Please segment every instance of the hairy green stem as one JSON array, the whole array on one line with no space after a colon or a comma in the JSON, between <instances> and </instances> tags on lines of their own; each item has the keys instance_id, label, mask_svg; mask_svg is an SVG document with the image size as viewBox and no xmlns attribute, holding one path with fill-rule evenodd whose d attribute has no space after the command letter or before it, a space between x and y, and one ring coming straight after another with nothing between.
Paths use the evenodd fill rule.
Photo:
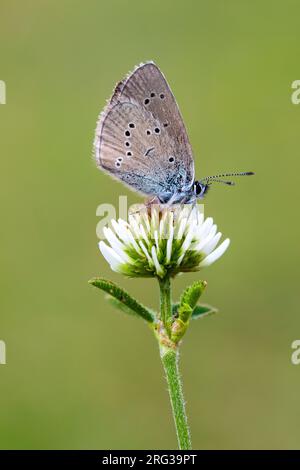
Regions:
<instances>
[{"instance_id":1,"label":"hairy green stem","mask_svg":"<svg viewBox=\"0 0 300 470\"><path fill-rule=\"evenodd\" d=\"M171 291L170 277L166 277L163 279L159 279L160 291L160 307L161 319L164 325L168 332L170 322L172 317Z\"/></svg>"},{"instance_id":2,"label":"hairy green stem","mask_svg":"<svg viewBox=\"0 0 300 470\"><path fill-rule=\"evenodd\" d=\"M160 348L160 354L166 375L168 385L168 389L172 408L179 448L182 450L189 450L192 448L190 434L187 419L180 375L178 365L179 354L177 345L164 335L159 336ZM163 322L165 331L166 331L170 337L170 323L172 318L171 297L170 278L159 281L160 286L161 308L161 321Z\"/></svg>"},{"instance_id":3,"label":"hairy green stem","mask_svg":"<svg viewBox=\"0 0 300 470\"><path fill-rule=\"evenodd\" d=\"M176 432L178 441L179 449L184 450L188 450L192 449L190 435L185 408L185 404L183 394L181 380L178 367L178 358L179 356L178 351L172 349L161 347L161 357L167 380L174 421L175 422Z\"/></svg>"}]
</instances>

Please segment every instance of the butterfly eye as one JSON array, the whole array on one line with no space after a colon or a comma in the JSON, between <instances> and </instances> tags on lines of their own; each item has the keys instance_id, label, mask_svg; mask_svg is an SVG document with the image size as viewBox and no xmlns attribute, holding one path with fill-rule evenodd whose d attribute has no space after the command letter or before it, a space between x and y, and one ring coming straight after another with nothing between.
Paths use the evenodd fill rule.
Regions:
<instances>
[{"instance_id":1,"label":"butterfly eye","mask_svg":"<svg viewBox=\"0 0 300 470\"><path fill-rule=\"evenodd\" d=\"M196 195L200 195L202 192L202 185L198 182L196 182L195 185L195 191Z\"/></svg>"},{"instance_id":2,"label":"butterfly eye","mask_svg":"<svg viewBox=\"0 0 300 470\"><path fill-rule=\"evenodd\" d=\"M144 101L144 104L147 105L148 105L150 101L147 97Z\"/></svg>"},{"instance_id":3,"label":"butterfly eye","mask_svg":"<svg viewBox=\"0 0 300 470\"><path fill-rule=\"evenodd\" d=\"M125 136L130 137L131 134L129 130L126 130L125 132Z\"/></svg>"},{"instance_id":4,"label":"butterfly eye","mask_svg":"<svg viewBox=\"0 0 300 470\"><path fill-rule=\"evenodd\" d=\"M156 127L154 130L155 133L158 134L160 133L160 128Z\"/></svg>"},{"instance_id":5,"label":"butterfly eye","mask_svg":"<svg viewBox=\"0 0 300 470\"><path fill-rule=\"evenodd\" d=\"M155 97L155 93L153 91L150 95L151 98Z\"/></svg>"},{"instance_id":6,"label":"butterfly eye","mask_svg":"<svg viewBox=\"0 0 300 470\"><path fill-rule=\"evenodd\" d=\"M130 142L128 141L126 141L125 144L126 147L130 147Z\"/></svg>"},{"instance_id":7,"label":"butterfly eye","mask_svg":"<svg viewBox=\"0 0 300 470\"><path fill-rule=\"evenodd\" d=\"M129 127L131 128L135 128L135 124L133 123L129 123Z\"/></svg>"},{"instance_id":8,"label":"butterfly eye","mask_svg":"<svg viewBox=\"0 0 300 470\"><path fill-rule=\"evenodd\" d=\"M161 100L162 99L166 98L165 97L165 96L162 92L160 95Z\"/></svg>"},{"instance_id":9,"label":"butterfly eye","mask_svg":"<svg viewBox=\"0 0 300 470\"><path fill-rule=\"evenodd\" d=\"M132 152L129 151L126 153L127 157L131 157L132 156Z\"/></svg>"},{"instance_id":10,"label":"butterfly eye","mask_svg":"<svg viewBox=\"0 0 300 470\"><path fill-rule=\"evenodd\" d=\"M169 161L170 163L174 163L175 159L172 155L170 158L169 156Z\"/></svg>"},{"instance_id":11,"label":"butterfly eye","mask_svg":"<svg viewBox=\"0 0 300 470\"><path fill-rule=\"evenodd\" d=\"M168 127L169 124L166 122L163 124L164 127Z\"/></svg>"},{"instance_id":12,"label":"butterfly eye","mask_svg":"<svg viewBox=\"0 0 300 470\"><path fill-rule=\"evenodd\" d=\"M151 131L148 129L146 132L147 135L151 135Z\"/></svg>"}]
</instances>

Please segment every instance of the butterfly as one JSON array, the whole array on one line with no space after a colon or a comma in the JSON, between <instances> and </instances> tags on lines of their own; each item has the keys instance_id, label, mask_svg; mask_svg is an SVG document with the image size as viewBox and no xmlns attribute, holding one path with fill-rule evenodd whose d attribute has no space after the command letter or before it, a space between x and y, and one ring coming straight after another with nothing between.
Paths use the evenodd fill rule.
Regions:
<instances>
[{"instance_id":1,"label":"butterfly","mask_svg":"<svg viewBox=\"0 0 300 470\"><path fill-rule=\"evenodd\" d=\"M221 182L231 186L235 183L221 179L230 176L252 175L254 172L230 173L206 177L198 181L195 181L193 153L186 129L174 96L164 76L156 64L151 61L138 65L134 71L116 85L114 92L103 112L99 116L94 143L94 154L97 166L133 189L145 195L150 196L150 200L169 205L180 203L191 204L204 197L212 182Z\"/></svg>"}]
</instances>

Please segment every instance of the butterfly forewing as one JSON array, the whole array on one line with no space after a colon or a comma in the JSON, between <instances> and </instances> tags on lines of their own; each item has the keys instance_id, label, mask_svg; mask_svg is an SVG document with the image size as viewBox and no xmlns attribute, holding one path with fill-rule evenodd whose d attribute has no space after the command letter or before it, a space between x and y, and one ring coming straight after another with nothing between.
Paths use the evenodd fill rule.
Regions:
<instances>
[{"instance_id":1,"label":"butterfly forewing","mask_svg":"<svg viewBox=\"0 0 300 470\"><path fill-rule=\"evenodd\" d=\"M177 192L192 185L194 174L194 167L191 149L186 131L175 100L165 79L155 64L147 63L137 68L129 77L118 84L107 107L101 116L97 127L95 143L95 151L97 164L133 188L145 194L157 195L161 200L166 200Z\"/></svg>"},{"instance_id":2,"label":"butterfly forewing","mask_svg":"<svg viewBox=\"0 0 300 470\"><path fill-rule=\"evenodd\" d=\"M177 151L185 162L187 170L194 176L194 167L191 147L182 117L173 94L164 76L157 66L153 62L149 62L138 67L120 86L118 99L122 101L127 100L137 102L140 106L144 107L153 114L156 119L158 119L171 139L175 141L177 146Z\"/></svg>"}]
</instances>

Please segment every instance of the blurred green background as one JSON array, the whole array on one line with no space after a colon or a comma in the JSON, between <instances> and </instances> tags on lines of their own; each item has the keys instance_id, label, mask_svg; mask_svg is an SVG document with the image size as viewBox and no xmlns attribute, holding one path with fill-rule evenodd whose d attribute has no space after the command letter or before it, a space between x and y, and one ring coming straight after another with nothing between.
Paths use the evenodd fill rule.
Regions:
<instances>
[{"instance_id":1,"label":"blurred green background","mask_svg":"<svg viewBox=\"0 0 300 470\"><path fill-rule=\"evenodd\" d=\"M216 185L205 201L205 214L213 216L221 231L233 241L229 250L220 261L199 274L182 275L174 283L175 298L187 283L200 277L209 281L204 301L218 306L222 314L193 323L181 347L181 367L194 448L300 448L300 366L291 365L292 341L300 338L299 291L299 142L300 106L291 104L291 83L300 77L299 53L300 37L299 25L300 9L299 1L162 1L30 0L0 0L0 78L7 84L7 105L0 105L1 199L1 299L0 338L7 343L7 365L0 366L0 448L147 449L176 448L176 438L156 342L144 323L115 311L105 303L101 293L87 284L89 278L101 274L121 284L145 303L157 307L158 291L155 280L128 280L112 272L97 249L96 208L102 202L117 204L119 194L128 194L130 203L139 202L140 198L97 170L90 156L96 119L117 81L141 61L154 59L164 72L180 105L193 146L197 176L233 170L255 170L256 177L238 180L234 189Z\"/></svg>"}]
</instances>

